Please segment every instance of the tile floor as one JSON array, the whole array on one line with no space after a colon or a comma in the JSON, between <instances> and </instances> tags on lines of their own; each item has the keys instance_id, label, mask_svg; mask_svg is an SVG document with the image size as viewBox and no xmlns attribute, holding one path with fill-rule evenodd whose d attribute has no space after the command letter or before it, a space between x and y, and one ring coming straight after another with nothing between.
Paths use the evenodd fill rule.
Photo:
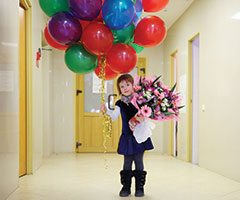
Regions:
<instances>
[{"instance_id":1,"label":"tile floor","mask_svg":"<svg viewBox=\"0 0 240 200\"><path fill-rule=\"evenodd\" d=\"M222 176L199 167L167 156L155 153L149 153L145 154L145 168L148 173L145 188L145 197L139 198L133 196L122 198L118 196L119 191L121 187L119 179L119 172L122 166L122 156L115 154L92 154L55 154L44 161L41 167L34 175L26 176L20 179L19 187L7 200L116 200L123 199L162 200L240 200L240 183L229 179ZM131 193L134 194L134 186Z\"/></svg>"}]
</instances>

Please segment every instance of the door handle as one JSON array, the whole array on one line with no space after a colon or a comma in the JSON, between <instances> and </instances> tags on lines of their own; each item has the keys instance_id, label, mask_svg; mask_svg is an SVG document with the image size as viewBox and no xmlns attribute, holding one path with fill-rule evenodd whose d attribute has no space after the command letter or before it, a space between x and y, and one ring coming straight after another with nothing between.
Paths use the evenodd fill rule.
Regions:
<instances>
[{"instance_id":1,"label":"door handle","mask_svg":"<svg viewBox=\"0 0 240 200\"><path fill-rule=\"evenodd\" d=\"M82 93L82 90L76 90L76 94L78 97L79 93Z\"/></svg>"},{"instance_id":2,"label":"door handle","mask_svg":"<svg viewBox=\"0 0 240 200\"><path fill-rule=\"evenodd\" d=\"M76 149L78 149L81 145L82 147L82 143L78 142L76 142Z\"/></svg>"},{"instance_id":3,"label":"door handle","mask_svg":"<svg viewBox=\"0 0 240 200\"><path fill-rule=\"evenodd\" d=\"M108 108L109 110L113 110L115 109L111 107L111 97L114 97L112 98L117 97L117 94L111 94L109 95L108 96Z\"/></svg>"},{"instance_id":4,"label":"door handle","mask_svg":"<svg viewBox=\"0 0 240 200\"><path fill-rule=\"evenodd\" d=\"M140 72L141 70L144 75L146 74L146 72L145 68L140 68Z\"/></svg>"}]
</instances>

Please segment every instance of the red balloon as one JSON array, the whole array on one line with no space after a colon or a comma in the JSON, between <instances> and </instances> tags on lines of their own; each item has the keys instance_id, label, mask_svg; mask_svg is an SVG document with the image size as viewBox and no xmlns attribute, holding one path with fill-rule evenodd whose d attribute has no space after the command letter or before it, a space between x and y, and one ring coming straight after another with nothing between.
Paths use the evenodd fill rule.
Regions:
<instances>
[{"instance_id":1,"label":"red balloon","mask_svg":"<svg viewBox=\"0 0 240 200\"><path fill-rule=\"evenodd\" d=\"M92 53L98 55L104 55L111 49L114 39L111 31L107 26L100 22L95 22L97 21L90 23L85 29L83 32L82 37L82 42L85 48Z\"/></svg>"},{"instance_id":2,"label":"red balloon","mask_svg":"<svg viewBox=\"0 0 240 200\"><path fill-rule=\"evenodd\" d=\"M116 78L118 74L118 73L115 72L111 70L110 66L108 65L110 64L106 64L105 69L105 78L106 80L110 80ZM101 66L102 68L100 61L100 57L98 57L98 63L99 63L97 68L95 69L95 73L100 79L101 77L100 78Z\"/></svg>"},{"instance_id":3,"label":"red balloon","mask_svg":"<svg viewBox=\"0 0 240 200\"><path fill-rule=\"evenodd\" d=\"M101 10L97 18L96 17L96 21L103 22L102 10Z\"/></svg>"},{"instance_id":4,"label":"red balloon","mask_svg":"<svg viewBox=\"0 0 240 200\"><path fill-rule=\"evenodd\" d=\"M100 10L100 12L97 18L96 17L96 21L103 22L102 10ZM102 5L103 5L105 0L102 0Z\"/></svg>"},{"instance_id":5,"label":"red balloon","mask_svg":"<svg viewBox=\"0 0 240 200\"><path fill-rule=\"evenodd\" d=\"M92 23L89 21L83 20L79 20L83 30L90 24L88 23Z\"/></svg>"},{"instance_id":6,"label":"red balloon","mask_svg":"<svg viewBox=\"0 0 240 200\"><path fill-rule=\"evenodd\" d=\"M126 44L120 43L116 44L115 43L109 52L108 51L107 58L107 62L110 66L110 67L114 72L121 73L127 73L131 71L136 65L137 61L137 55L135 50L130 46Z\"/></svg>"},{"instance_id":7,"label":"red balloon","mask_svg":"<svg viewBox=\"0 0 240 200\"><path fill-rule=\"evenodd\" d=\"M145 12L157 12L163 9L169 2L169 0L142 0L142 5Z\"/></svg>"},{"instance_id":8,"label":"red balloon","mask_svg":"<svg viewBox=\"0 0 240 200\"><path fill-rule=\"evenodd\" d=\"M90 23L98 21L99 22L103 22L103 21L102 17L101 12L98 17L94 20L90 21L84 20L79 20L83 30L87 27Z\"/></svg>"},{"instance_id":9,"label":"red balloon","mask_svg":"<svg viewBox=\"0 0 240 200\"><path fill-rule=\"evenodd\" d=\"M150 16L143 18L138 24L135 30L134 37L134 42L139 45L145 47L150 47L158 45L164 40L167 32L166 29L165 24L163 20L156 16Z\"/></svg>"},{"instance_id":10,"label":"red balloon","mask_svg":"<svg viewBox=\"0 0 240 200\"><path fill-rule=\"evenodd\" d=\"M47 26L46 26L44 30L44 35L46 40L50 46L54 48L59 50L63 50L65 51L68 47L69 46L65 45L59 43L54 39L52 37L49 33Z\"/></svg>"}]
</instances>

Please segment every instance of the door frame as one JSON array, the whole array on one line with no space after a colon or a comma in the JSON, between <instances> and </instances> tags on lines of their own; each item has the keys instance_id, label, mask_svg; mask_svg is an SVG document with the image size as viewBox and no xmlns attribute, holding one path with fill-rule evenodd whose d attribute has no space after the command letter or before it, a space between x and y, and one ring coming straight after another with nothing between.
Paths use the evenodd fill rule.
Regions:
<instances>
[{"instance_id":1,"label":"door frame","mask_svg":"<svg viewBox=\"0 0 240 200\"><path fill-rule=\"evenodd\" d=\"M26 13L26 64L26 86L27 84L26 93L27 93L26 97L27 105L26 104L27 110L26 112L27 116L27 128L26 126L27 132L27 142L26 140L27 146L27 174L31 174L33 173L32 160L32 5L31 0L20 0L19 4L25 9Z\"/></svg>"},{"instance_id":2,"label":"door frame","mask_svg":"<svg viewBox=\"0 0 240 200\"><path fill-rule=\"evenodd\" d=\"M173 156L175 155L173 146L174 144L174 138L173 136L175 132L174 131L174 121L172 120L170 121L169 134L170 132L169 139L169 143L168 147L170 155ZM174 79L174 58L173 60L174 56L178 53L178 50L177 49L173 51L170 55L170 84L173 86L175 84ZM176 76L178 76L178 71L177 74Z\"/></svg>"},{"instance_id":3,"label":"door frame","mask_svg":"<svg viewBox=\"0 0 240 200\"><path fill-rule=\"evenodd\" d=\"M192 162L192 136L193 118L193 112L192 114L193 108L192 100L193 98L193 91L192 93L193 86L192 88L193 82L193 69L192 71L193 66L192 61L193 61L192 48L192 42L198 37L200 37L200 33L198 32L188 40L188 79L188 89L187 114L188 129L187 134L187 160L188 162Z\"/></svg>"}]
</instances>

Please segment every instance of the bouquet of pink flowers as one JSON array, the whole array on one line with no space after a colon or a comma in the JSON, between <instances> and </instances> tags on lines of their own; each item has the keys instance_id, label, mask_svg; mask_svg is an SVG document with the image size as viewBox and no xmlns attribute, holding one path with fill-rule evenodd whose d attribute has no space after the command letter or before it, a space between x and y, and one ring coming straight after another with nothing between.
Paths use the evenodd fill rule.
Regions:
<instances>
[{"instance_id":1,"label":"bouquet of pink flowers","mask_svg":"<svg viewBox=\"0 0 240 200\"><path fill-rule=\"evenodd\" d=\"M180 106L181 99L180 94L175 92L176 84L170 89L166 86L159 80L161 76L152 78L143 77L137 78L137 80L134 87L135 91L134 97L131 102L139 110L139 114L145 117L155 120L163 121L164 120L169 120L173 119L178 120L179 113L179 109L185 106Z\"/></svg>"}]
</instances>

